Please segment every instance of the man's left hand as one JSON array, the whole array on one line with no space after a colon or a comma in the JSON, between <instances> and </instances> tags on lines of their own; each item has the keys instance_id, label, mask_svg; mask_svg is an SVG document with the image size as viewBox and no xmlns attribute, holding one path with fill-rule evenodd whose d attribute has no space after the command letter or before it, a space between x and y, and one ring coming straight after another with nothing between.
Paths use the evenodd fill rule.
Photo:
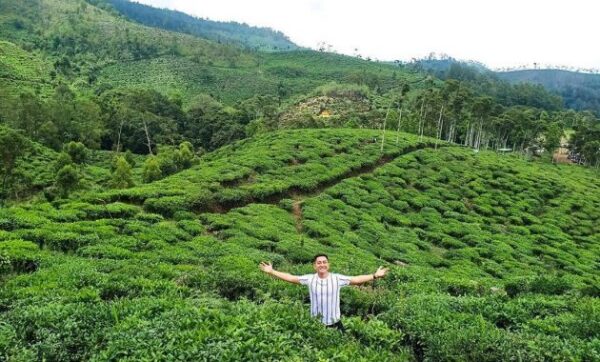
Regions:
<instances>
[{"instance_id":1,"label":"man's left hand","mask_svg":"<svg viewBox=\"0 0 600 362\"><path fill-rule=\"evenodd\" d=\"M375 277L377 278L381 278L385 276L389 269L388 268L384 268L380 266L374 274Z\"/></svg>"}]
</instances>

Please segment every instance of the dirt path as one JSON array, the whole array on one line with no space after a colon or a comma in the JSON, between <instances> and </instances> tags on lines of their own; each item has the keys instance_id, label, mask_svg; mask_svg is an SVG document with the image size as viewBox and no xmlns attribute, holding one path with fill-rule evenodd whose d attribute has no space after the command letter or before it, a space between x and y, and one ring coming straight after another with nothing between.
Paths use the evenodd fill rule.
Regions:
<instances>
[{"instance_id":1,"label":"dirt path","mask_svg":"<svg viewBox=\"0 0 600 362\"><path fill-rule=\"evenodd\" d=\"M321 194L324 190L333 186L347 179L374 172L376 169L389 163L400 157L419 150L434 147L436 143L432 142L409 147L397 153L383 156L374 162L363 166L357 169L352 169L333 179L324 181L316 186L313 190L304 190L297 187L292 187L279 193L267 196L263 198L255 198L249 197L244 200L232 202L210 203L201 206L192 211L196 213L227 213L233 209L244 207L250 204L257 203L278 205L282 199L291 199L300 200ZM446 147L443 145L438 145L438 147Z\"/></svg>"},{"instance_id":2,"label":"dirt path","mask_svg":"<svg viewBox=\"0 0 600 362\"><path fill-rule=\"evenodd\" d=\"M294 201L292 208L292 214L294 218L295 222L295 226L298 233L301 234L303 231L303 226L302 222L303 218L302 213L302 207L301 205L303 201L302 199L299 199Z\"/></svg>"}]
</instances>

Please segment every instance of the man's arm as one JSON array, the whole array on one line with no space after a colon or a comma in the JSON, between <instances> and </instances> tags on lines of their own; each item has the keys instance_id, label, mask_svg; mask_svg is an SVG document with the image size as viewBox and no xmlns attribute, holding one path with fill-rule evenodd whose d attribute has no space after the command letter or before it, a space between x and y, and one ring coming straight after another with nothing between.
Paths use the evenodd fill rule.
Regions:
<instances>
[{"instance_id":1,"label":"man's arm","mask_svg":"<svg viewBox=\"0 0 600 362\"><path fill-rule=\"evenodd\" d=\"M353 285L358 285L374 280L374 279L383 278L388 271L389 269L387 268L379 267L375 273L373 274L355 276L350 278L350 284Z\"/></svg>"},{"instance_id":2,"label":"man's arm","mask_svg":"<svg viewBox=\"0 0 600 362\"><path fill-rule=\"evenodd\" d=\"M295 284L300 284L300 282L299 277L291 274L274 270L271 263L267 263L261 262L260 264L260 268L263 272L267 273L287 282Z\"/></svg>"}]
</instances>

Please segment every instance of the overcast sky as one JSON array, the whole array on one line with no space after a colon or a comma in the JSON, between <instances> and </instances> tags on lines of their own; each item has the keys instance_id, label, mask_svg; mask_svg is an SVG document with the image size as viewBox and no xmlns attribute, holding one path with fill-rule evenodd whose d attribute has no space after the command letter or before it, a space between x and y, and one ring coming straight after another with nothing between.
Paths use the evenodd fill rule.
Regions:
<instances>
[{"instance_id":1,"label":"overcast sky","mask_svg":"<svg viewBox=\"0 0 600 362\"><path fill-rule=\"evenodd\" d=\"M231 0L204 1L182 0L139 0L139 2L155 6L179 10L195 16L215 20L244 22L250 25L270 27L283 32L297 45L316 48L321 41L332 45L335 51L350 55L359 54L381 60L409 60L414 57L421 58L432 52L447 54L458 59L479 61L492 68L511 67L536 64L600 69L599 22L600 6L596 1L572 0L565 1L549 0L416 0L411 1L391 0Z\"/></svg>"}]
</instances>

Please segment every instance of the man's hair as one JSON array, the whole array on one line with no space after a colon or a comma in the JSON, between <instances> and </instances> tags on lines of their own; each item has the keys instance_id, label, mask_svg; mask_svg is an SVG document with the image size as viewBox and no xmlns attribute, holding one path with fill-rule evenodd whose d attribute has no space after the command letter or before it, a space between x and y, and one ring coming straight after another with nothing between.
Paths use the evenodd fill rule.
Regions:
<instances>
[{"instance_id":1,"label":"man's hair","mask_svg":"<svg viewBox=\"0 0 600 362\"><path fill-rule=\"evenodd\" d=\"M313 263L315 263L317 259L317 258L321 257L325 257L328 261L329 259L329 257L325 254L318 254L316 255L315 255L313 259Z\"/></svg>"}]
</instances>

